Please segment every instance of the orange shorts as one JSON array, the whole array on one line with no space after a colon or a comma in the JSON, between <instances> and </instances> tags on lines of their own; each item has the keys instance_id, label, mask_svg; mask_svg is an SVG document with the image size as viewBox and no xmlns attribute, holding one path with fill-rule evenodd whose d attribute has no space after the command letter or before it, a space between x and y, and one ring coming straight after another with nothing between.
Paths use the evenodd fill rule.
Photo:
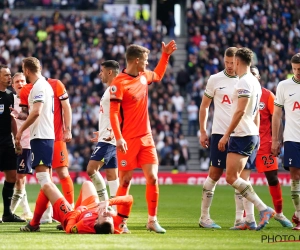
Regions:
<instances>
[{"instance_id":1,"label":"orange shorts","mask_svg":"<svg viewBox=\"0 0 300 250\"><path fill-rule=\"evenodd\" d=\"M255 161L257 172L261 173L270 171L274 170L278 170L278 164L277 157L274 156L270 154L257 154L256 159L256 163Z\"/></svg>"},{"instance_id":2,"label":"orange shorts","mask_svg":"<svg viewBox=\"0 0 300 250\"><path fill-rule=\"evenodd\" d=\"M99 203L99 199L98 196L95 195L91 195L80 203L79 206L85 206L89 209L97 207ZM76 207L75 208L76 210Z\"/></svg>"},{"instance_id":3,"label":"orange shorts","mask_svg":"<svg viewBox=\"0 0 300 250\"><path fill-rule=\"evenodd\" d=\"M136 168L140 168L142 165L147 164L157 164L158 166L158 159L155 145L151 134L148 134L143 136L130 139L125 139L127 143L128 150L126 154L124 154L118 151L117 152L118 169L124 171L132 170Z\"/></svg>"},{"instance_id":4,"label":"orange shorts","mask_svg":"<svg viewBox=\"0 0 300 250\"><path fill-rule=\"evenodd\" d=\"M52 167L53 169L61 167L67 167L69 166L68 157L68 153L67 149L66 142L62 141L55 141L54 143L54 147L52 163Z\"/></svg>"},{"instance_id":5,"label":"orange shorts","mask_svg":"<svg viewBox=\"0 0 300 250\"><path fill-rule=\"evenodd\" d=\"M53 218L57 220L62 223L63 226L64 223L68 217L69 216L71 215L73 210L72 207L64 197L60 197L54 204L53 207Z\"/></svg>"}]
</instances>

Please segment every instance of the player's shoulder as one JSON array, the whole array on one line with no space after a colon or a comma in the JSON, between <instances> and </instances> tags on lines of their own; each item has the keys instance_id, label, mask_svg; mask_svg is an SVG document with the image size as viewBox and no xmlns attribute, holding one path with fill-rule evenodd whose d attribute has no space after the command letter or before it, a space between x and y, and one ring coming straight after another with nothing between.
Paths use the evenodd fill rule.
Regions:
<instances>
[{"instance_id":1,"label":"player's shoulder","mask_svg":"<svg viewBox=\"0 0 300 250\"><path fill-rule=\"evenodd\" d=\"M6 88L5 93L8 95L14 96L13 92L11 90L7 89Z\"/></svg>"},{"instance_id":2,"label":"player's shoulder","mask_svg":"<svg viewBox=\"0 0 300 250\"><path fill-rule=\"evenodd\" d=\"M270 95L272 93L269 89L262 87L262 94L266 95Z\"/></svg>"},{"instance_id":3,"label":"player's shoulder","mask_svg":"<svg viewBox=\"0 0 300 250\"><path fill-rule=\"evenodd\" d=\"M288 78L290 79L286 79L279 82L278 85L284 85L295 84L296 82L292 79L294 78Z\"/></svg>"}]
</instances>

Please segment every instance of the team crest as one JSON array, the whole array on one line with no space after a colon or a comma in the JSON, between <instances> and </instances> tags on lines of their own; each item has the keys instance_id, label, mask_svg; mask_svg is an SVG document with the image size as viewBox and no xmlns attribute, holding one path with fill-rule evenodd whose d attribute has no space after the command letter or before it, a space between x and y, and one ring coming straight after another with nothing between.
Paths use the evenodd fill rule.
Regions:
<instances>
[{"instance_id":1,"label":"team crest","mask_svg":"<svg viewBox=\"0 0 300 250\"><path fill-rule=\"evenodd\" d=\"M264 110L265 108L265 103L264 102L260 102L259 104L259 108L260 110Z\"/></svg>"},{"instance_id":2,"label":"team crest","mask_svg":"<svg viewBox=\"0 0 300 250\"><path fill-rule=\"evenodd\" d=\"M117 87L115 86L111 86L110 90L112 94L113 93L116 93L117 89Z\"/></svg>"},{"instance_id":3,"label":"team crest","mask_svg":"<svg viewBox=\"0 0 300 250\"><path fill-rule=\"evenodd\" d=\"M120 163L122 167L125 167L127 165L127 161L126 160L122 160Z\"/></svg>"},{"instance_id":4,"label":"team crest","mask_svg":"<svg viewBox=\"0 0 300 250\"><path fill-rule=\"evenodd\" d=\"M0 113L1 115L4 111L4 104L1 104L0 107Z\"/></svg>"},{"instance_id":5,"label":"team crest","mask_svg":"<svg viewBox=\"0 0 300 250\"><path fill-rule=\"evenodd\" d=\"M145 76L141 76L140 81L143 85L147 84L147 80Z\"/></svg>"}]
</instances>

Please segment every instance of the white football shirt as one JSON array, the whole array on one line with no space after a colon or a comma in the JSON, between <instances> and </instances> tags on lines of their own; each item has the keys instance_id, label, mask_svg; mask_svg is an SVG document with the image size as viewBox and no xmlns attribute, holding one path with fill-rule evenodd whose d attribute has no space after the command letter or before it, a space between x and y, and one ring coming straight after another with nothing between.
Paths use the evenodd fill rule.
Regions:
<instances>
[{"instance_id":1,"label":"white football shirt","mask_svg":"<svg viewBox=\"0 0 300 250\"><path fill-rule=\"evenodd\" d=\"M274 104L279 107L284 108L285 112L285 120L284 137L284 141L300 142L300 125L299 127L300 121L300 81L297 81L293 76L293 78L282 81L278 84L276 92L276 98Z\"/></svg>"},{"instance_id":2,"label":"white football shirt","mask_svg":"<svg viewBox=\"0 0 300 250\"><path fill-rule=\"evenodd\" d=\"M29 113L33 108L34 103L41 102L44 104L41 112L39 116L35 121L30 127L30 139L55 139L54 130L54 95L53 90L49 83L45 79L43 76L34 83L32 88L28 97L29 109Z\"/></svg>"},{"instance_id":3,"label":"white football shirt","mask_svg":"<svg viewBox=\"0 0 300 250\"><path fill-rule=\"evenodd\" d=\"M255 119L256 114L259 110L259 104L262 92L261 90L261 86L259 82L256 77L254 77L251 73L247 73L239 79L238 83L235 87L232 100L233 100L232 109L232 117L236 110L238 102L238 98L245 98L245 97L250 99L250 101L243 116L231 136L235 136L240 137L254 135L259 135L259 129L254 122L254 117Z\"/></svg>"},{"instance_id":4,"label":"white football shirt","mask_svg":"<svg viewBox=\"0 0 300 250\"><path fill-rule=\"evenodd\" d=\"M30 128L27 128L22 134L21 140L20 142L23 149L31 149L30 142ZM14 95L14 109L19 113L20 113L22 109L21 108L19 105L20 103L20 98L17 97L17 95ZM24 122L24 120L16 119L15 118L18 130L22 125Z\"/></svg>"},{"instance_id":5,"label":"white football shirt","mask_svg":"<svg viewBox=\"0 0 300 250\"><path fill-rule=\"evenodd\" d=\"M108 138L109 137L111 133L108 129L112 129L110 121L110 95L109 88L111 87L108 87L104 93L100 101L99 121L99 135L98 142L104 142L116 145L116 141L114 136L111 141L105 141L104 138Z\"/></svg>"},{"instance_id":6,"label":"white football shirt","mask_svg":"<svg viewBox=\"0 0 300 250\"><path fill-rule=\"evenodd\" d=\"M238 81L238 76L231 76L227 74L225 70L216 74L210 76L207 83L206 89L204 93L205 96L213 100L214 104L214 112L212 130L212 134L219 134L224 135L230 123L231 119L231 110L232 100L231 100L234 88Z\"/></svg>"}]
</instances>

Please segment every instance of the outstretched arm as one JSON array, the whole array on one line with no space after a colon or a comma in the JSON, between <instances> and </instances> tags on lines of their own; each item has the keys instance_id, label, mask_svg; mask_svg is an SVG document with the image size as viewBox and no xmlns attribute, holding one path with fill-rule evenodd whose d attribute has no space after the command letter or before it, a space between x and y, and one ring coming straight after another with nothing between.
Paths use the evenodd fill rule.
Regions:
<instances>
[{"instance_id":1,"label":"outstretched arm","mask_svg":"<svg viewBox=\"0 0 300 250\"><path fill-rule=\"evenodd\" d=\"M172 40L166 45L163 41L162 44L162 53L161 58L158 64L154 70L153 72L152 81L156 82L160 81L163 77L167 68L169 58L172 53L176 50L177 50L177 46L174 40Z\"/></svg>"}]
</instances>

